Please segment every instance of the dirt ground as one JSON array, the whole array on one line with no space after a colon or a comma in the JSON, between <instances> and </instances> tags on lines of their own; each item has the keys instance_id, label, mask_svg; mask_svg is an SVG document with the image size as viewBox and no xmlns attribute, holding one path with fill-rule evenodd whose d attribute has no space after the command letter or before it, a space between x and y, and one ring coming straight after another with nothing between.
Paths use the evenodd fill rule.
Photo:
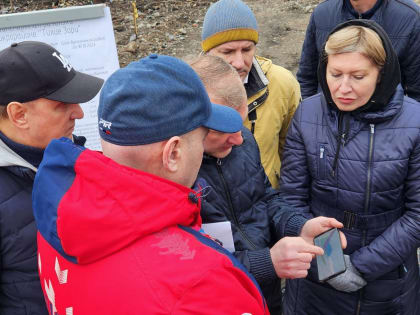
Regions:
<instances>
[{"instance_id":1,"label":"dirt ground","mask_svg":"<svg viewBox=\"0 0 420 315\"><path fill-rule=\"evenodd\" d=\"M137 24L137 35L136 37L132 0L94 0L0 0L0 14L4 14L77 5L86 5L96 2L105 2L111 9L115 37L121 66L125 66L130 62L146 56L151 53L157 53L183 57L200 53L201 32L202 25L206 10L215 0L137 0L136 5L138 13ZM315 0L245 0L255 13L259 25L260 35L260 41L258 45L258 53L291 70L295 73L307 23L312 9L321 1ZM13 1L13 7L9 6Z\"/></svg>"},{"instance_id":2,"label":"dirt ground","mask_svg":"<svg viewBox=\"0 0 420 315\"><path fill-rule=\"evenodd\" d=\"M146 1L146 4L139 6L139 14L138 25L139 35L137 40L129 42L130 37L134 31L130 24L123 22L132 21L131 17L118 13L125 10L126 1L114 1L111 6L114 21L115 33L120 59L121 66L132 60L145 56L150 53L155 52L183 57L200 53L201 31L205 13L210 4L215 1L200 0L192 1L182 1L182 7L177 5L180 1ZM260 35L260 41L258 45L258 53L272 59L276 63L296 72L305 31L312 9L320 2L316 0L291 0L287 1L269 0L247 0L246 2L252 9L256 16L259 25Z\"/></svg>"},{"instance_id":3,"label":"dirt ground","mask_svg":"<svg viewBox=\"0 0 420 315\"><path fill-rule=\"evenodd\" d=\"M204 16L207 9L215 0L136 0L136 5L138 16L134 24L132 0L0 0L0 14L78 5L85 5L104 2L111 8L115 36L121 67L126 66L130 62L146 56L151 53L167 54L182 58L200 53L201 32ZM302 45L310 15L314 7L322 1L316 0L244 0L252 9L259 23L260 41L258 45L258 54L270 58L276 63L296 73ZM420 5L420 0L415 0ZM9 5L13 2L13 8ZM134 30L137 26L137 34Z\"/></svg>"}]
</instances>

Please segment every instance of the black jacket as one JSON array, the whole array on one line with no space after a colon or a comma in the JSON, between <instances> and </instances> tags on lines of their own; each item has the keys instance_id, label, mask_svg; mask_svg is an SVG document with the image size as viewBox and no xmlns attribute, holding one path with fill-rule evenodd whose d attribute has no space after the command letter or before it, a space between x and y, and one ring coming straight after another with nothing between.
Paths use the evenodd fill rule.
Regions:
<instances>
[{"instance_id":1,"label":"black jacket","mask_svg":"<svg viewBox=\"0 0 420 315\"><path fill-rule=\"evenodd\" d=\"M285 203L276 190L272 189L260 161L259 151L254 138L248 129L243 128L242 133L244 140L243 144L233 148L231 153L226 157L221 159L205 156L199 172L198 178L203 178L211 189L204 189L201 215L204 223L230 221L232 229L235 248L234 254L239 260L254 276L260 285L272 314L279 314L281 310L281 293L280 281L275 272L271 259L269 249L281 238L285 236L294 236L298 235L306 219L291 208Z\"/></svg>"},{"instance_id":2,"label":"black jacket","mask_svg":"<svg viewBox=\"0 0 420 315\"><path fill-rule=\"evenodd\" d=\"M37 231L32 209L32 189L36 168L10 149L4 142L0 141L0 315L14 314L19 315L44 315L48 314L39 278L36 237ZM84 137L74 137L76 143L83 145L85 141Z\"/></svg>"}]
</instances>

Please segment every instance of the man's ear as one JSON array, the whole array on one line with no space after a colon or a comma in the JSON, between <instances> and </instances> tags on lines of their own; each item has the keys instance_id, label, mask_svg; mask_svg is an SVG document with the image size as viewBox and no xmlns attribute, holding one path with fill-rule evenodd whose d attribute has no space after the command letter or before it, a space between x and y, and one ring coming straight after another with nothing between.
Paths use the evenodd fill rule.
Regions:
<instances>
[{"instance_id":1,"label":"man's ear","mask_svg":"<svg viewBox=\"0 0 420 315\"><path fill-rule=\"evenodd\" d=\"M162 160L164 168L168 171L172 173L177 171L179 167L179 164L181 156L181 139L179 136L175 136L167 140L163 150L162 156Z\"/></svg>"},{"instance_id":2,"label":"man's ear","mask_svg":"<svg viewBox=\"0 0 420 315\"><path fill-rule=\"evenodd\" d=\"M7 112L9 119L10 123L19 128L27 128L28 124L28 109L27 105L19 102L12 102L7 105Z\"/></svg>"}]
</instances>

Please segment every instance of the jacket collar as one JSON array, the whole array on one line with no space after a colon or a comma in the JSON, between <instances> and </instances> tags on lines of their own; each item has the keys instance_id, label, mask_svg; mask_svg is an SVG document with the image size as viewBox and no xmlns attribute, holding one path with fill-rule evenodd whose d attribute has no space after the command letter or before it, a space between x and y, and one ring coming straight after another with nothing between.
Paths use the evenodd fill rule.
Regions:
<instances>
[{"instance_id":1,"label":"jacket collar","mask_svg":"<svg viewBox=\"0 0 420 315\"><path fill-rule=\"evenodd\" d=\"M355 117L361 120L366 122L375 124L383 122L391 119L399 113L403 105L404 92L402 86L398 85L395 92L386 106L376 111L355 113Z\"/></svg>"},{"instance_id":2,"label":"jacket collar","mask_svg":"<svg viewBox=\"0 0 420 315\"><path fill-rule=\"evenodd\" d=\"M39 231L50 244L68 260L82 264L89 263L110 255L138 240L171 226L184 225L198 228L201 224L199 196L191 189L157 176L118 164L100 153L77 146L68 139L63 139L51 141L45 152L35 182L33 194L33 208Z\"/></svg>"},{"instance_id":3,"label":"jacket collar","mask_svg":"<svg viewBox=\"0 0 420 315\"><path fill-rule=\"evenodd\" d=\"M266 76L256 58L254 56L253 60L253 64L250 71L248 78L248 83L244 84L247 94L248 98L256 94L262 90L268 85L269 81Z\"/></svg>"},{"instance_id":4,"label":"jacket collar","mask_svg":"<svg viewBox=\"0 0 420 315\"><path fill-rule=\"evenodd\" d=\"M20 155L18 154L17 149L13 150L13 146L12 148L3 141L0 136L0 157L1 155L0 163L0 167L8 167L14 173L19 176L25 176L27 172L22 169L28 169L34 172L37 172L37 167L33 165L26 160ZM86 141L86 137L73 135L73 139L74 143L78 144L83 146ZM41 161L44 151L45 150L36 148L26 147L30 150L37 150L37 154L39 154ZM16 143L18 149L19 146L25 149L26 146ZM33 174L29 176L33 179ZM9 139L10 143L15 143L10 140ZM4 134L3 137L7 137Z\"/></svg>"},{"instance_id":5,"label":"jacket collar","mask_svg":"<svg viewBox=\"0 0 420 315\"><path fill-rule=\"evenodd\" d=\"M0 167L13 167L13 169L16 169L16 167L21 167L29 169L36 173L37 169L37 168L29 163L18 154L14 151L4 142L0 139L0 157L1 155L0 163Z\"/></svg>"},{"instance_id":6,"label":"jacket collar","mask_svg":"<svg viewBox=\"0 0 420 315\"><path fill-rule=\"evenodd\" d=\"M374 6L369 10L363 13L360 13L356 11L353 7L350 2L350 0L344 0L344 6L347 10L353 17L353 18L360 19L370 19L376 12L382 4L383 0L377 0Z\"/></svg>"},{"instance_id":7,"label":"jacket collar","mask_svg":"<svg viewBox=\"0 0 420 315\"><path fill-rule=\"evenodd\" d=\"M342 112L345 121L349 120L349 130L345 140L348 141L358 134L361 129L368 123L377 124L392 119L400 112L403 105L404 92L401 86L399 86L387 105L380 110L373 112ZM323 94L321 92L321 102L324 114L326 114L327 124L331 130L333 135L337 137L339 128L338 124L339 118L339 110L328 105Z\"/></svg>"},{"instance_id":8,"label":"jacket collar","mask_svg":"<svg viewBox=\"0 0 420 315\"><path fill-rule=\"evenodd\" d=\"M350 2L350 0L344 0L344 4L343 6L346 10L346 12L350 15L348 19L371 19L374 14L378 14L379 13L381 17L383 13L379 9L384 1L385 0L377 0L377 1L373 7L369 10L368 11L361 14L354 9ZM379 19L374 19L377 20Z\"/></svg>"}]
</instances>

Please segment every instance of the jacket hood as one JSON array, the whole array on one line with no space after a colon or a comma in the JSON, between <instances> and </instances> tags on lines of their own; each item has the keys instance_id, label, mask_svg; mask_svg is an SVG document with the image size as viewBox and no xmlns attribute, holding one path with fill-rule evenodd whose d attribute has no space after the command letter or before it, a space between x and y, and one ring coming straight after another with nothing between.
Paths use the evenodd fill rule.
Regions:
<instances>
[{"instance_id":1,"label":"jacket hood","mask_svg":"<svg viewBox=\"0 0 420 315\"><path fill-rule=\"evenodd\" d=\"M7 167L15 173L23 173L21 172L27 173L21 168L29 169L35 172L37 171L37 167L36 167L24 159L17 153L11 149L11 148L0 139L0 167ZM77 144L83 146L86 141L86 137L73 135L73 141Z\"/></svg>"},{"instance_id":2,"label":"jacket hood","mask_svg":"<svg viewBox=\"0 0 420 315\"><path fill-rule=\"evenodd\" d=\"M15 152L11 149L0 139L0 157L1 155L0 163L0 167L7 167L14 166L28 168L36 172L37 168L35 167L25 160Z\"/></svg>"},{"instance_id":3,"label":"jacket hood","mask_svg":"<svg viewBox=\"0 0 420 315\"><path fill-rule=\"evenodd\" d=\"M44 239L66 259L75 263L86 264L110 255L139 239L173 225L201 226L199 198L193 190L165 179L118 164L100 153L75 145L69 139L61 138L50 143L45 152L34 183L33 202L34 213L38 228Z\"/></svg>"},{"instance_id":4,"label":"jacket hood","mask_svg":"<svg viewBox=\"0 0 420 315\"><path fill-rule=\"evenodd\" d=\"M385 64L380 73L380 80L371 98L365 105L354 111L355 112L373 112L382 109L388 104L401 80L400 68L397 55L393 49L391 41L386 33L379 24L371 20L358 19L356 20L351 20L340 24L331 32L329 36L341 29L353 25L360 25L371 29L379 35L382 41L386 54ZM337 105L333 102L326 80L326 75L327 59L325 51L325 42L320 55L318 67L318 80L324 95L329 106L338 110Z\"/></svg>"}]
</instances>

